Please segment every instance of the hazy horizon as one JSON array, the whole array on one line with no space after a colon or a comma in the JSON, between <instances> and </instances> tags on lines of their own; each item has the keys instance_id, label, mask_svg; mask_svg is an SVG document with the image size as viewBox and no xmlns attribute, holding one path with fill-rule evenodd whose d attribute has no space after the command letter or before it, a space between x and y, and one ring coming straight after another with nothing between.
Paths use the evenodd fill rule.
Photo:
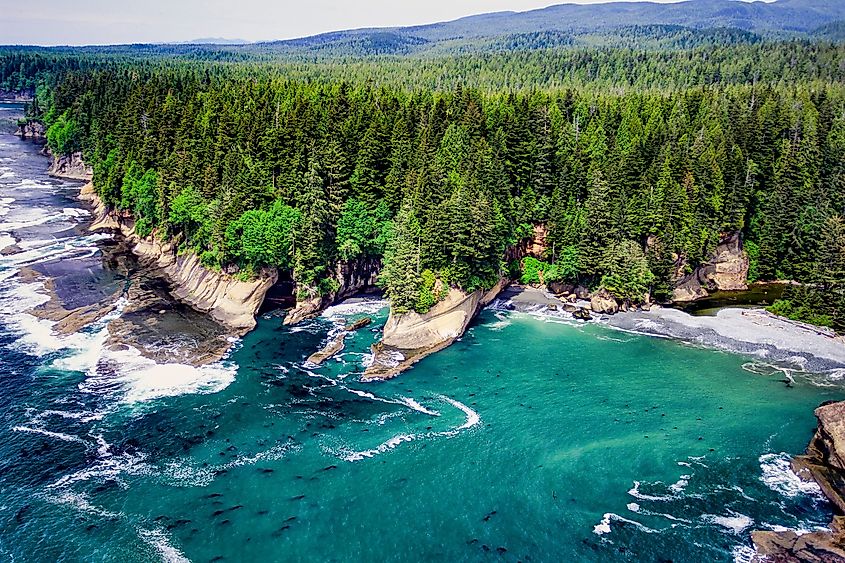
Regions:
<instances>
[{"instance_id":1,"label":"hazy horizon","mask_svg":"<svg viewBox=\"0 0 845 563\"><path fill-rule=\"evenodd\" d=\"M607 0L577 0L573 2L556 2L552 0L435 0L424 3L398 3L387 0L365 0L357 2L354 10L339 0L314 0L305 5L288 1L242 0L234 10L232 3L224 0L149 0L142 4L116 5L106 0L78 0L73 3L45 0L37 4L16 3L8 9L7 22L0 34L0 45L93 45L178 42L207 38L236 39L250 41L264 41L297 38L333 31L366 27L387 27L417 25L446 21L476 14L503 11L526 11L563 3L594 4L607 3ZM655 2L669 3L681 0L650 0Z\"/></svg>"}]
</instances>

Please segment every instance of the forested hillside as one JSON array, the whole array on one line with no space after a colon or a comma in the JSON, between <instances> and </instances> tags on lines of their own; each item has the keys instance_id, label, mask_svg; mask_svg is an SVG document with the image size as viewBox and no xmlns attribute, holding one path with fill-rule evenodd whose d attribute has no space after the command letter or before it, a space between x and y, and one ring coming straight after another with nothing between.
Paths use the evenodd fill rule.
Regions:
<instances>
[{"instance_id":1,"label":"forested hillside","mask_svg":"<svg viewBox=\"0 0 845 563\"><path fill-rule=\"evenodd\" d=\"M505 249L530 236L536 223L549 226L548 253L540 267L545 281L564 280L605 288L620 300L666 299L676 278L706 260L724 233L741 232L752 261L752 279L794 279L811 285L793 295L787 313L843 328L845 265L845 67L841 44L786 42L653 52L622 49L548 49L425 60L413 58L209 63L174 57L85 52L4 51L0 60L0 84L9 89L38 87L30 113L47 124L49 148L56 154L78 152L95 168L94 186L105 203L134 215L138 233L178 239L183 250L199 253L205 265L249 277L266 267L292 270L302 296L335 290L332 265L372 257L384 260L381 281L396 311L429 309L445 284L467 290L492 286L512 265L504 263Z\"/></svg>"}]
</instances>

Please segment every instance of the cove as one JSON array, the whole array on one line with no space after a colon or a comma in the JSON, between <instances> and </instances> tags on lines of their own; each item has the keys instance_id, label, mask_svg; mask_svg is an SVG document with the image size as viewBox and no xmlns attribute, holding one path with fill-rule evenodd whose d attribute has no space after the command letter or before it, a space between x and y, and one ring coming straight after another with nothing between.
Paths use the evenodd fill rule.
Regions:
<instances>
[{"instance_id":1,"label":"cove","mask_svg":"<svg viewBox=\"0 0 845 563\"><path fill-rule=\"evenodd\" d=\"M3 233L23 250L0 261L0 468L2 472L0 549L3 559L35 561L369 561L374 560L495 561L741 561L749 558L751 529L812 529L829 524L832 512L815 487L801 482L787 469L789 456L803 451L815 427L812 411L822 401L843 399L841 383L826 375L796 373L794 387L783 385L780 371L753 358L556 318L486 309L458 343L424 360L397 379L372 385L359 382L387 314L385 302L367 301L337 306L296 327L284 327L281 315L268 311L223 362L201 370L175 364L161 366L103 348L97 323L60 339L24 312L29 301L40 303L39 289L15 273L22 263L75 284L80 295L109 294L116 281L99 265L106 241L86 235L77 184L45 178L46 159L7 134L0 139ZM316 369L304 362L342 323L372 315L374 324L351 335L342 354ZM168 317L167 329L176 336L194 329L197 320L177 312ZM161 344L163 355L191 353L190 340L175 338ZM128 316L119 306L110 318Z\"/></svg>"},{"instance_id":2,"label":"cove","mask_svg":"<svg viewBox=\"0 0 845 563\"><path fill-rule=\"evenodd\" d=\"M486 310L460 343L423 361L399 379L373 386L355 381L376 333L365 329L350 337L344 354L315 371L301 364L334 326L327 317L350 319L367 312L383 324L387 311L378 303L330 308L325 316L293 330L283 327L279 318L266 316L229 359L238 366L235 380L221 391L110 405L102 400L103 415L84 423L80 417L43 415L63 403L92 401L77 389L80 375L54 374L66 387L44 392L26 413L11 409L20 418L39 416L45 430L80 439L82 445L27 432L15 434L16 444L30 450L53 444L36 464L48 476L42 484L20 472L15 478L31 486L30 509L42 516L3 534L19 555L38 547L43 559L142 561L157 555L166 560L386 560L618 560L729 561L748 552L750 529L779 527L813 529L830 521L829 508L817 493L788 472L787 454L801 452L813 430L812 410L820 401L842 397L841 388L813 386L800 377L792 389L781 384L776 370L752 372L744 357L616 331L597 325L575 325L519 314ZM89 443L99 446L99 455L80 455ZM62 460L66 469L40 466ZM50 534L49 546L39 543L41 534Z\"/></svg>"}]
</instances>

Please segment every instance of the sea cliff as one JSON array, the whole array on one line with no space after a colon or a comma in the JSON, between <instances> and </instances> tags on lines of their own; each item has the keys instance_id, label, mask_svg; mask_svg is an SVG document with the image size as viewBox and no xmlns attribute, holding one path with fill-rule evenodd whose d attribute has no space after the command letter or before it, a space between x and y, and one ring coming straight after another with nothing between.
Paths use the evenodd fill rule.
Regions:
<instances>
[{"instance_id":1,"label":"sea cliff","mask_svg":"<svg viewBox=\"0 0 845 563\"><path fill-rule=\"evenodd\" d=\"M318 315L326 308L362 291L366 291L375 287L378 275L381 269L381 263L379 259L365 258L335 264L332 277L336 284L337 289L325 294L321 294L314 288L299 285L296 292L298 294L296 305L285 315L284 325L294 325L304 320Z\"/></svg>"},{"instance_id":2,"label":"sea cliff","mask_svg":"<svg viewBox=\"0 0 845 563\"><path fill-rule=\"evenodd\" d=\"M676 286L672 294L672 302L687 302L705 298L709 295L709 291L738 291L748 289L747 280L750 263L749 258L743 249L740 233L733 232L724 234L708 261L698 266L692 273L684 275L683 271L687 264L679 260Z\"/></svg>"},{"instance_id":3,"label":"sea cliff","mask_svg":"<svg viewBox=\"0 0 845 563\"><path fill-rule=\"evenodd\" d=\"M255 315L261 306L267 292L277 280L277 272L273 270L262 271L255 280L243 281L225 273L211 270L201 264L197 255L191 252L179 253L173 241L165 242L158 240L155 236L141 237L135 233L133 220L129 216L107 209L94 190L93 186L89 181L80 191L80 198L94 206L95 220L90 227L91 231L104 230L114 230L120 232L131 245L134 254L159 270L172 285L172 295L200 312L209 314L214 320L240 333L250 331L256 324Z\"/></svg>"},{"instance_id":4,"label":"sea cliff","mask_svg":"<svg viewBox=\"0 0 845 563\"><path fill-rule=\"evenodd\" d=\"M392 309L385 326L382 340L373 347L373 361L364 373L363 380L382 380L394 377L425 357L450 345L463 335L473 318L477 315L481 308L492 302L508 283L508 279L502 278L493 288L469 293L451 287L446 297L434 305L427 313L421 314L413 311L397 315Z\"/></svg>"}]
</instances>

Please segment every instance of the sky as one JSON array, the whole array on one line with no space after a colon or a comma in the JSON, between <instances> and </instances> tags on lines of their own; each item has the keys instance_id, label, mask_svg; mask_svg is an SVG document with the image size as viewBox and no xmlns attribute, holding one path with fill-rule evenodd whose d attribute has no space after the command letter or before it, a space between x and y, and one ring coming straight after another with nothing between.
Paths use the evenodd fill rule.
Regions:
<instances>
[{"instance_id":1,"label":"sky","mask_svg":"<svg viewBox=\"0 0 845 563\"><path fill-rule=\"evenodd\" d=\"M523 11L560 3L565 0L362 0L352 1L332 0L0 0L0 44L61 45L79 45L186 41L200 38L217 37L254 41L295 38L331 31L364 27L404 26L449 20L468 15L504 10ZM583 4L597 3L602 0L575 0Z\"/></svg>"}]
</instances>

